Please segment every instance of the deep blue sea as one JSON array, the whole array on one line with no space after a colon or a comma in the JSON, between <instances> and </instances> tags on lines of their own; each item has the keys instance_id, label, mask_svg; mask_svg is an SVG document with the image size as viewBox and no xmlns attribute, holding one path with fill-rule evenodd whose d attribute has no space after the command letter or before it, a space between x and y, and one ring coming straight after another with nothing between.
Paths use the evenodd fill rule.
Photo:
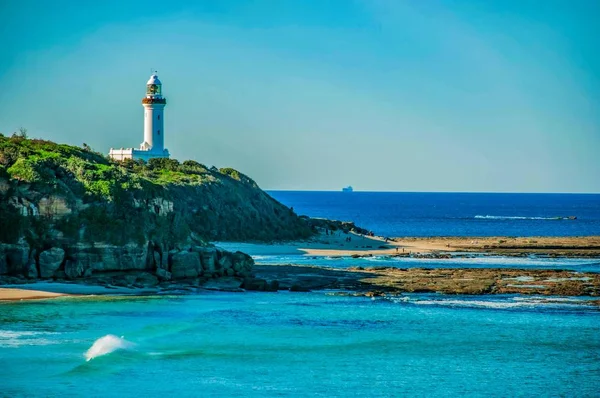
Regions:
<instances>
[{"instance_id":1,"label":"deep blue sea","mask_svg":"<svg viewBox=\"0 0 600 398\"><path fill-rule=\"evenodd\" d=\"M600 235L600 194L525 194L503 193L440 193L396 192L362 192L268 191L270 195L285 205L293 207L296 214L350 221L354 221L357 225L371 230L380 236L398 237L403 236L421 237L432 236L583 236ZM574 220L564 219L570 216L578 217Z\"/></svg>"},{"instance_id":2,"label":"deep blue sea","mask_svg":"<svg viewBox=\"0 0 600 398\"><path fill-rule=\"evenodd\" d=\"M119 296L72 297L26 302L0 303L0 397L223 397L308 396L331 397L452 397L457 396L498 397L527 396L600 397L600 308L586 304L595 297L546 297L527 295L473 296L426 294L407 294L398 297L368 298L341 296L327 290L307 293L235 293L201 292L184 296L127 297ZM354 221L384 236L472 235L591 235L600 233L600 196L592 195L430 194L404 193L269 192L301 214ZM263 263L296 263L337 267L378 265L432 267L485 267L563 269L600 272L599 259L562 259L489 257L477 258L455 258L451 260L371 258L318 258L295 256L270 256L255 259ZM574 215L578 220L557 220L553 217Z\"/></svg>"}]
</instances>

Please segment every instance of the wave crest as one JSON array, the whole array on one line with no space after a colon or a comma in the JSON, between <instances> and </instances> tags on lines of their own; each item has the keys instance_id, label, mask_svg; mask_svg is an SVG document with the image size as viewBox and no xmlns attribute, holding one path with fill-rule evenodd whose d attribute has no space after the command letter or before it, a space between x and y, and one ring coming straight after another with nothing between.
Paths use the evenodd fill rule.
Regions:
<instances>
[{"instance_id":1,"label":"wave crest","mask_svg":"<svg viewBox=\"0 0 600 398\"><path fill-rule=\"evenodd\" d=\"M122 338L111 334L109 334L96 340L93 344L88 350L85 354L86 360L89 361L94 358L108 354L120 349L125 349L129 348L133 346L133 344Z\"/></svg>"}]
</instances>

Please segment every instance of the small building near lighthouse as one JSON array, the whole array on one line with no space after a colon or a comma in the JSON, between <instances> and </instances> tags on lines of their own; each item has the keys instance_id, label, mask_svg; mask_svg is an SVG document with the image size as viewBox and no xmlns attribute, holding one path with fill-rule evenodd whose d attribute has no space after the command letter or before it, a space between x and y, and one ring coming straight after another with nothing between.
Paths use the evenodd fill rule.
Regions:
<instances>
[{"instance_id":1,"label":"small building near lighthouse","mask_svg":"<svg viewBox=\"0 0 600 398\"><path fill-rule=\"evenodd\" d=\"M164 109L166 105L166 100L162 94L162 84L155 71L146 84L146 95L142 100L142 104L144 108L144 140L140 145L139 149L131 148L110 149L109 155L112 159L121 161L127 159L135 160L140 159L146 161L153 158L170 158L169 152L164 146Z\"/></svg>"}]
</instances>

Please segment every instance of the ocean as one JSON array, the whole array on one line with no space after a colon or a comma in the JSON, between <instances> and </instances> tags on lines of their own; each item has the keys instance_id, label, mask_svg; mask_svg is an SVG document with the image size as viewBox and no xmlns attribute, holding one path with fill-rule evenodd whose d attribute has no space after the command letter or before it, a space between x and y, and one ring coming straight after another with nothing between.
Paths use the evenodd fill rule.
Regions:
<instances>
[{"instance_id":1,"label":"ocean","mask_svg":"<svg viewBox=\"0 0 600 398\"><path fill-rule=\"evenodd\" d=\"M267 191L270 195L285 205L293 207L297 214L355 222L359 226L374 231L377 235L390 237L465 236L585 236L600 235L600 194L566 194L460 193L379 192L324 192L302 191ZM572 220L567 217L577 217Z\"/></svg>"},{"instance_id":2,"label":"ocean","mask_svg":"<svg viewBox=\"0 0 600 398\"><path fill-rule=\"evenodd\" d=\"M436 397L459 396L548 396L599 397L600 380L600 309L586 303L594 297L551 297L510 295L476 296L421 294L371 298L343 296L327 290L307 293L239 293L203 292L183 296L113 297L68 297L39 301L0 303L0 397L148 396L261 397L267 396L374 397L418 396ZM353 220L381 235L400 236L461 235L598 235L599 195L425 194L303 192L269 192L302 215ZM419 267L469 267L565 269L600 272L599 260L490 257L453 258L449 263L433 259L401 259ZM395 264L391 258L318 258L294 256L256 257L258 264L296 263L336 267ZM557 220L552 217L577 215L577 220Z\"/></svg>"}]
</instances>

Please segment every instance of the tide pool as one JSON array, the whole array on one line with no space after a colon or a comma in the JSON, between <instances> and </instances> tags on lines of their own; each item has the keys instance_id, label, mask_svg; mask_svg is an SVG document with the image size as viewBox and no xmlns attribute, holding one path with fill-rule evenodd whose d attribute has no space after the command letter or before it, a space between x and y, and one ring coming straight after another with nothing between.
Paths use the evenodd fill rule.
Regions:
<instances>
[{"instance_id":1,"label":"tide pool","mask_svg":"<svg viewBox=\"0 0 600 398\"><path fill-rule=\"evenodd\" d=\"M509 296L452 296L412 294L394 298L372 299L331 295L324 292L302 293L205 293L187 296L62 298L44 301L0 304L0 356L2 396L11 396L300 396L597 396L600 383L600 312L597 307L582 305L582 299ZM96 342L99 348L88 362L85 355Z\"/></svg>"}]
</instances>

